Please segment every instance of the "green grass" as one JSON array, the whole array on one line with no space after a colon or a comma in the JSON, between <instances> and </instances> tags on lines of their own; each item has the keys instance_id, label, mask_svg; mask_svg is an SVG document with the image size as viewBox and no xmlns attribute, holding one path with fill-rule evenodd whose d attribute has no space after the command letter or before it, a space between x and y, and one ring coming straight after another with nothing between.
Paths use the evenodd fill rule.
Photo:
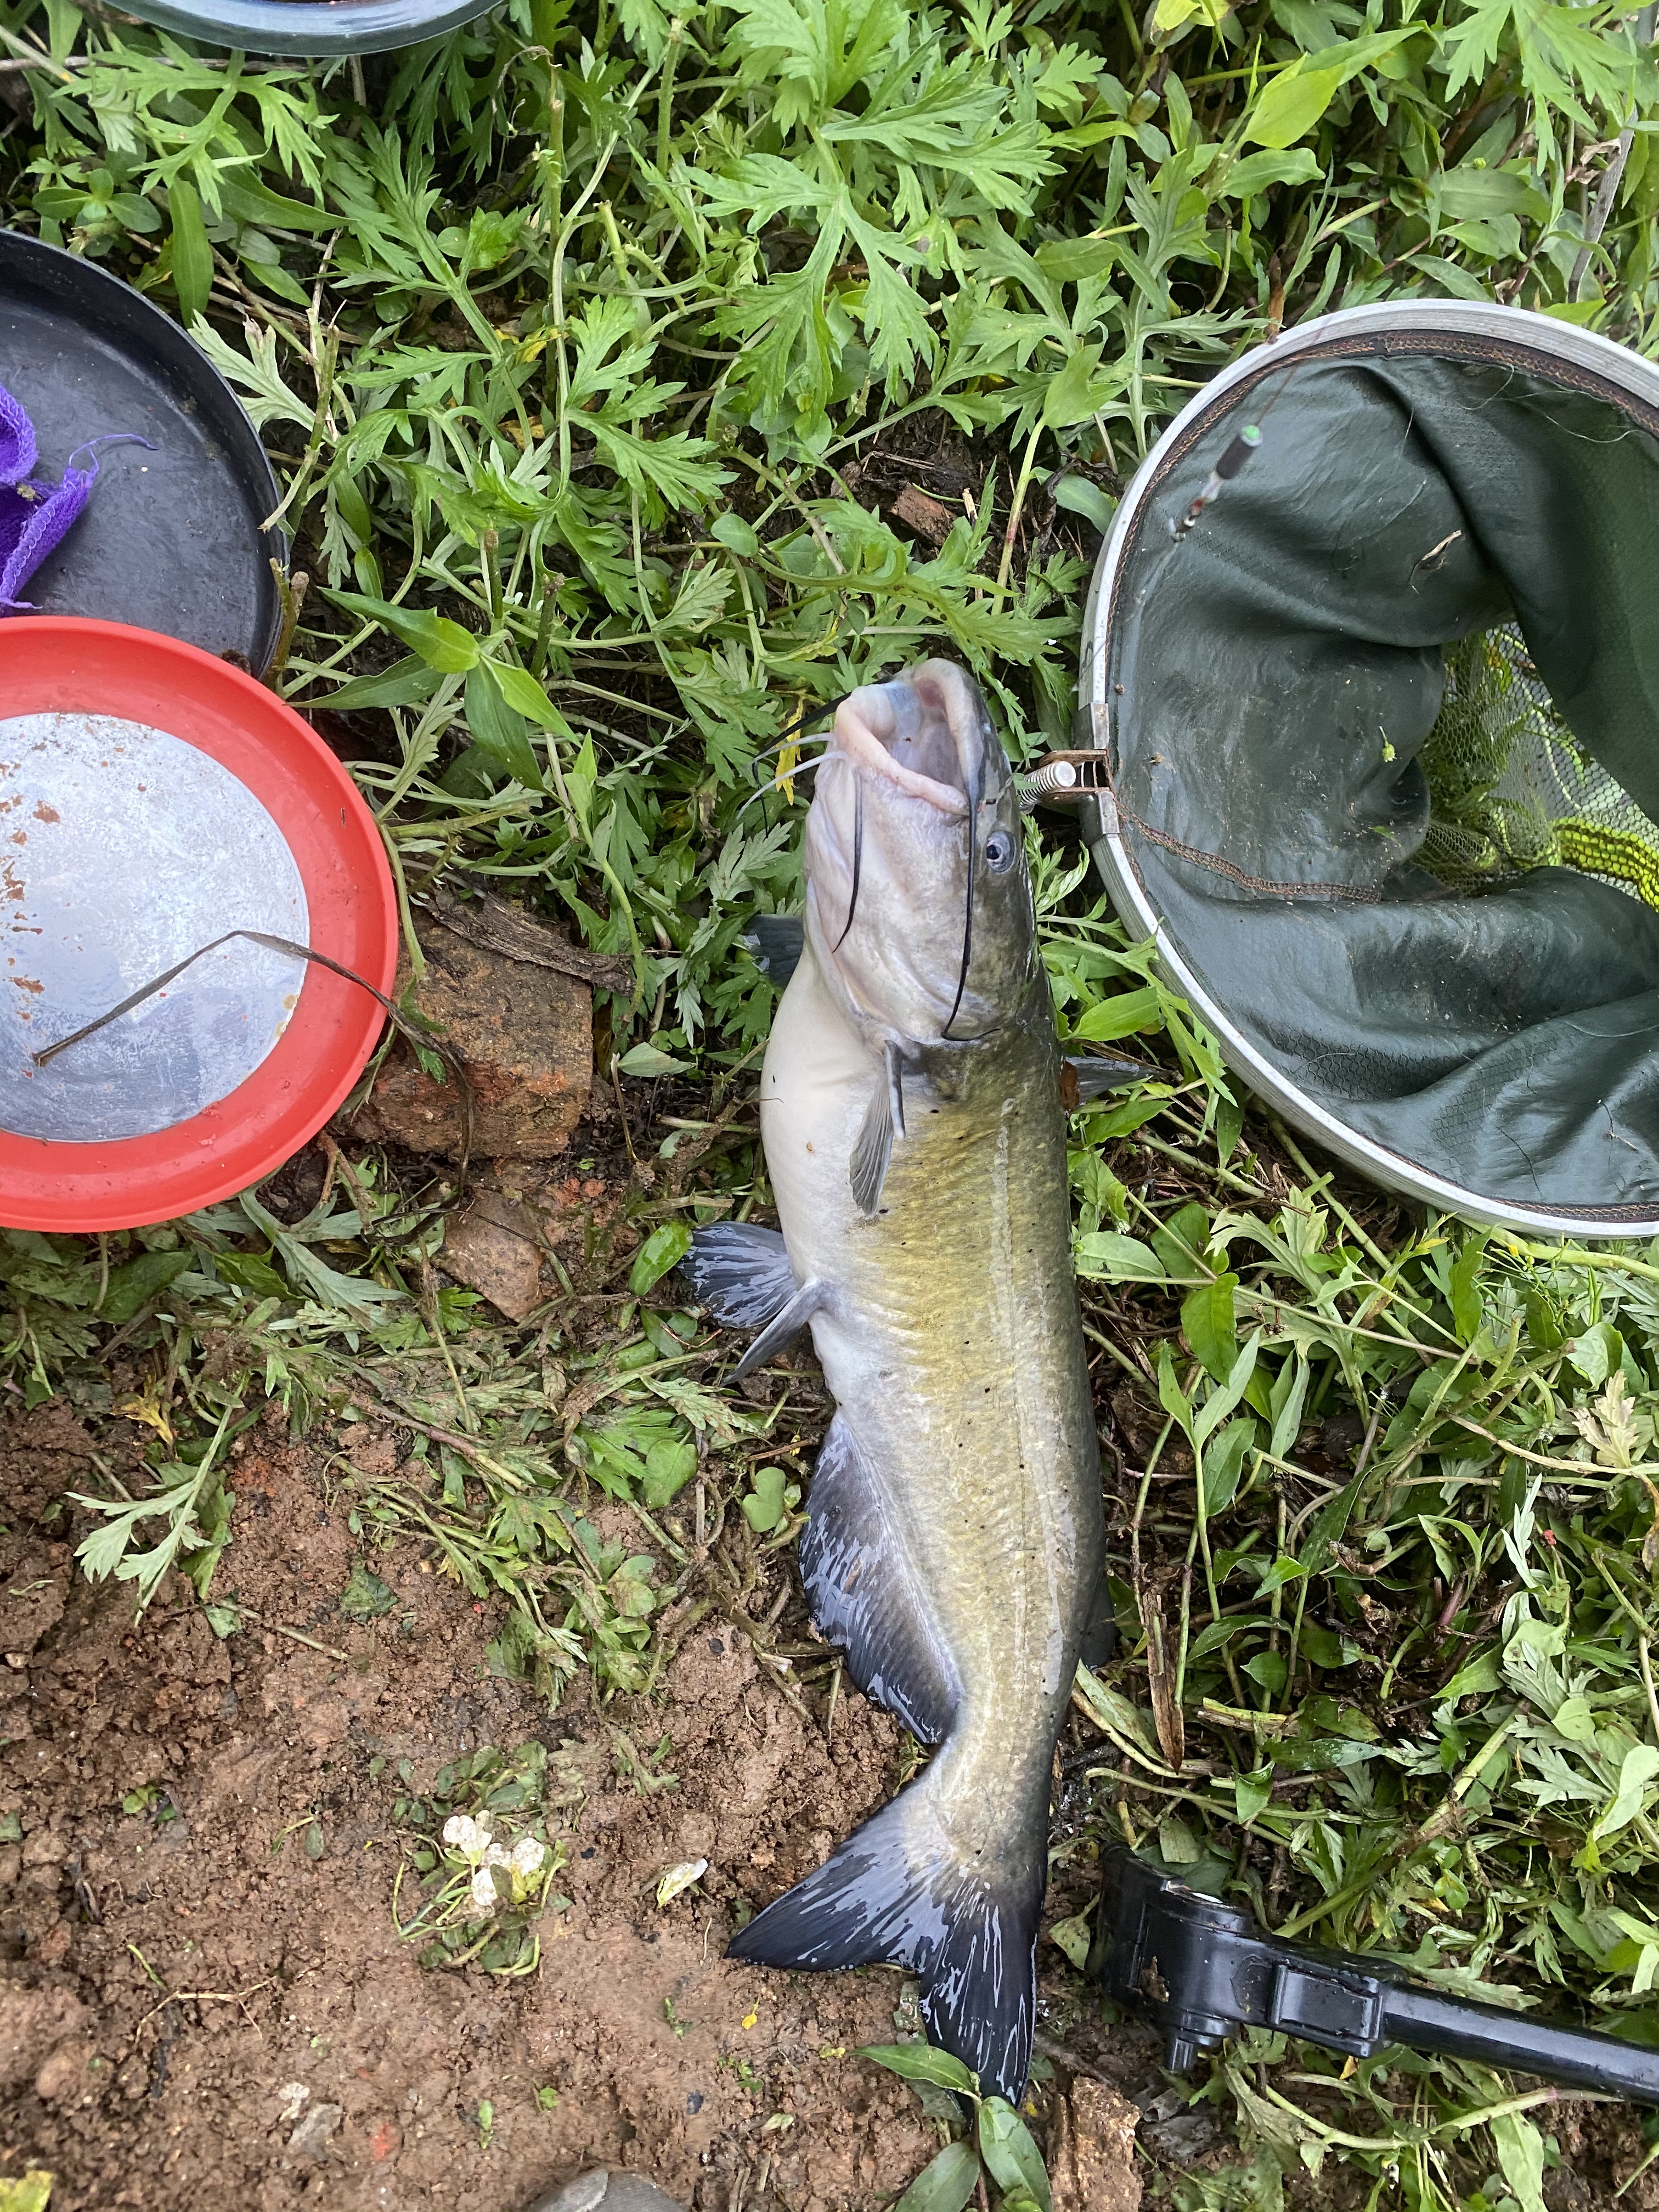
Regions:
<instances>
[{"instance_id":1,"label":"green grass","mask_svg":"<svg viewBox=\"0 0 1659 2212\"><path fill-rule=\"evenodd\" d=\"M937 651L974 669L1019 756L1065 738L1087 567L1123 482L1183 398L1241 349L1322 309L1417 292L1519 301L1654 350L1659 76L1618 9L1522 0L984 5L520 0L441 45L355 65L238 61L62 0L8 0L1 31L0 188L7 221L101 259L189 323L241 393L277 459L306 592L281 687L356 753L406 896L447 869L531 902L633 965L635 993L600 1000L599 1030L650 1168L544 1314L512 1329L437 1280L447 1197L367 1155L298 1222L250 1198L165 1229L99 1240L0 1237L0 1375L31 1405L57 1392L94 1421L132 1407L155 1435L149 1490L100 1499L85 1563L150 1591L173 1564L237 1626L226 1470L268 1392L332 1438L366 1562L391 1528L416 1528L501 1622L494 1662L557 1698L578 1669L634 1698L710 1607L769 1650L773 1632L746 1608L769 1556L792 1543L822 1405L802 1376L757 1403L721 1384L726 1348L678 1310L669 1268L687 1222L766 1199L744 1097L774 994L738 942L750 915L794 902L803 781L770 790L771 760L855 682ZM1065 1024L1084 1039L1139 1038L1162 1074L1073 1126L1079 1269L1118 1450L1109 1471L1121 1656L1087 1696L1100 1747L1066 1875L1125 1834L1190 1875L1230 1883L1278 1928L1402 1959L1452 1990L1504 1984L1648 2039L1659 2039L1659 1252L1573 1251L1416 1218L1331 1182L1230 1091L1211 1044L1102 913L1075 845L1054 830L1038 857L1047 948ZM1258 2038L1199 2080L1239 2139L1226 2172L1154 2177L1182 2209L1277 2206L1285 2177L1352 2168L1356 2204L1539 2212L1550 2113L1455 2061L1359 2067ZM937 548L893 526L890 493L944 451L970 491ZM354 1472L353 1438L385 1419L420 1439L414 1473ZM638 1788L663 1784L644 1728L617 1740ZM601 1539L593 1512L620 1503L638 1540Z\"/></svg>"}]
</instances>

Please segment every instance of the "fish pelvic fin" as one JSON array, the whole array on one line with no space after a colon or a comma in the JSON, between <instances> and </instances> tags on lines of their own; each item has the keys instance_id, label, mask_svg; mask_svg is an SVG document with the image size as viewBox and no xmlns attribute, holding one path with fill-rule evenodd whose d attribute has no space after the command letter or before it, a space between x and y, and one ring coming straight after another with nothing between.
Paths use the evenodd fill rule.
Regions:
<instances>
[{"instance_id":1,"label":"fish pelvic fin","mask_svg":"<svg viewBox=\"0 0 1659 2212\"><path fill-rule=\"evenodd\" d=\"M900 1512L857 1443L844 1415L837 1413L826 1437L813 1474L799 1557L803 1583L813 1620L822 1633L845 1653L848 1671L859 1688L900 1720L921 1743L937 1744L949 1731L960 1697L954 1669L935 1626L923 1583L904 1545Z\"/></svg>"},{"instance_id":2,"label":"fish pelvic fin","mask_svg":"<svg viewBox=\"0 0 1659 2212\"><path fill-rule=\"evenodd\" d=\"M877 1212L895 1139L905 1136L902 1056L898 1048L890 1041L884 1047L882 1069L868 1104L849 1162L849 1184L860 1212L868 1218Z\"/></svg>"},{"instance_id":3,"label":"fish pelvic fin","mask_svg":"<svg viewBox=\"0 0 1659 2212\"><path fill-rule=\"evenodd\" d=\"M983 2094L1000 2095L1018 2107L1027 2084L1034 2027L1036 1944L1047 1869L1044 1834L1036 1831L1015 1851L1003 1846L994 1866L964 1857L938 1817L925 1776L863 1826L820 1867L768 1906L732 1940L726 1955L736 1960L791 1970L821 1971L887 1962L914 1972L921 1984L921 2010L931 2039L976 2072Z\"/></svg>"},{"instance_id":4,"label":"fish pelvic fin","mask_svg":"<svg viewBox=\"0 0 1659 2212\"><path fill-rule=\"evenodd\" d=\"M802 957L805 942L805 920L801 915L754 915L742 941L752 950L757 963L777 989L786 988Z\"/></svg>"}]
</instances>

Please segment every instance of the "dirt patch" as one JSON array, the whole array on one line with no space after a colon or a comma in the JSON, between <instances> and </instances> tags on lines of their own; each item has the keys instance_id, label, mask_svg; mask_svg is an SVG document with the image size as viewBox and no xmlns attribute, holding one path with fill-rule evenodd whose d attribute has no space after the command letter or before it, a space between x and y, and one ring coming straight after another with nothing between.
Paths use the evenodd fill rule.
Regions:
<instances>
[{"instance_id":1,"label":"dirt patch","mask_svg":"<svg viewBox=\"0 0 1659 2212\"><path fill-rule=\"evenodd\" d=\"M165 1595L136 1626L130 1588L89 1588L71 1558L80 1524L58 1499L95 1476L93 1440L66 1410L51 1404L0 1429L0 2173L41 2165L58 2175L53 2212L166 2203L174 2212L315 2205L510 2212L595 2161L636 2168L703 2212L827 2212L890 2199L944 2139L910 2089L854 2055L860 2044L892 2040L907 1987L890 1970L815 1978L726 1966L721 1954L736 1919L816 1863L898 1784L902 1741L896 1726L853 1693L794 1703L758 1669L749 1642L713 1617L683 1644L655 1698L598 1707L574 1696L558 1715L486 1666L494 1622L409 1540L372 1555L392 1601L383 1618L356 1625L338 1605L363 1551L329 1455L262 1425L236 1456L234 1534L214 1590L243 1607L244 1629L221 1641L190 1593ZM418 1792L460 1753L538 1740L575 1783L561 1916L544 1921L541 1966L523 1980L422 1970L392 1920L399 1761ZM1082 2034L1075 1986L1060 1969L1045 2008L1051 2032ZM667 1867L697 1857L711 1863L702 1883L659 1910L655 1887ZM357 1433L354 1456L395 1455L394 1439ZM1152 2073L1145 2046L1117 2040L1138 2083ZM1127 2202L1078 2194L1074 2212Z\"/></svg>"}]
</instances>

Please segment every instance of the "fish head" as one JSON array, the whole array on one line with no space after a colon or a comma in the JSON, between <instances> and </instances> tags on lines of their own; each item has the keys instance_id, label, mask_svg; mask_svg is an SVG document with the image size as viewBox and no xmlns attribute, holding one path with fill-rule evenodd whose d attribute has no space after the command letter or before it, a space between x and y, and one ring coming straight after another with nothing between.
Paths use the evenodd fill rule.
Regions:
<instances>
[{"instance_id":1,"label":"fish head","mask_svg":"<svg viewBox=\"0 0 1659 2212\"><path fill-rule=\"evenodd\" d=\"M807 929L819 967L857 1018L895 1036L921 1042L972 1042L1017 1017L1036 971L1035 922L1018 798L1009 765L979 688L961 667L934 659L853 692L837 709L832 740L818 767L805 847Z\"/></svg>"}]
</instances>

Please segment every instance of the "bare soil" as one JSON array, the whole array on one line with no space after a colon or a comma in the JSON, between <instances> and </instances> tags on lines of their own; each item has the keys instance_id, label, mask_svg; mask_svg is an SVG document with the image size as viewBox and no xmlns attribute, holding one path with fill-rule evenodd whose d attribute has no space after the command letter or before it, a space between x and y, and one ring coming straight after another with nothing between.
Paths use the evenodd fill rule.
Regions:
<instances>
[{"instance_id":1,"label":"bare soil","mask_svg":"<svg viewBox=\"0 0 1659 2212\"><path fill-rule=\"evenodd\" d=\"M699 1624L650 1701L545 1704L487 1668L485 1645L498 1626L410 1540L372 1556L396 1601L383 1619L357 1626L338 1607L361 1551L330 1454L265 1422L238 1449L234 1539L215 1588L243 1607L244 1629L220 1641L188 1588L168 1589L137 1623L130 1586L89 1587L71 1556L87 1517L60 1501L121 1457L57 1403L0 1422L0 1828L21 1834L0 1844L0 2175L41 2166L57 2176L52 2212L165 2206L172 2212L285 2212L296 2206L512 2212L596 2162L638 2169L700 2212L866 2212L903 2187L944 2139L908 2087L855 2055L907 2017L904 1978L887 1969L823 1978L770 1974L723 1961L741 1899L758 1906L821 1857L898 1785L901 1736L855 1693L796 1710L730 1628ZM416 1791L460 1753L544 1742L571 1789L568 1912L544 1919L540 1968L522 1980L424 1969L392 1922L398 1762L410 1761ZM1091 2142L1111 2092L1157 2081L1148 2045L1121 2033L1104 2046L1068 1966L1045 1944L1044 2027L1071 2054L1037 2097L1037 2122L1074 2180L1075 2212L1130 2212L1139 2196L1128 2140ZM706 1856L704 1881L659 1910L655 1887L669 1865ZM667 1737L651 1769L675 1781L642 1791L629 1774ZM1086 1875L1050 1900L1057 1917L1086 1902ZM368 1443L391 1464L390 1436Z\"/></svg>"}]
</instances>

